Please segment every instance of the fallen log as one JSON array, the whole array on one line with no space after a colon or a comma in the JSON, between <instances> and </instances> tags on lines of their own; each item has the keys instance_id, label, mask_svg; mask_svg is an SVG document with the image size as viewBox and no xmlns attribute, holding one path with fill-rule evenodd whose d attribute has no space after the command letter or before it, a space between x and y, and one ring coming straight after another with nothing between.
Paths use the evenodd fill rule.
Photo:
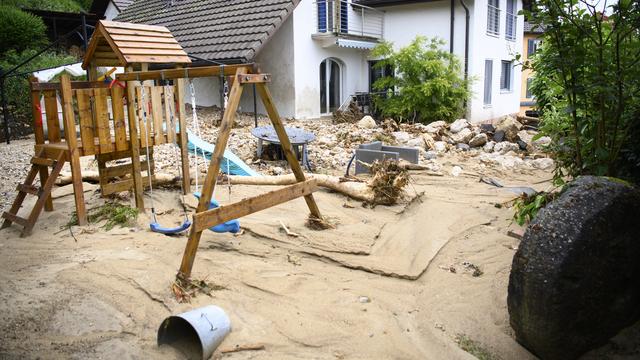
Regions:
<instances>
[{"instance_id":1,"label":"fallen log","mask_svg":"<svg viewBox=\"0 0 640 360\"><path fill-rule=\"evenodd\" d=\"M179 185L180 177L164 173L155 173L153 181L154 185L160 186L164 186ZM99 183L99 171L85 170L82 174L82 181L92 183ZM72 177L70 172L61 172L56 181L56 185L61 186L66 185L72 183ZM121 179L124 179L130 178L128 176Z\"/></svg>"}]
</instances>

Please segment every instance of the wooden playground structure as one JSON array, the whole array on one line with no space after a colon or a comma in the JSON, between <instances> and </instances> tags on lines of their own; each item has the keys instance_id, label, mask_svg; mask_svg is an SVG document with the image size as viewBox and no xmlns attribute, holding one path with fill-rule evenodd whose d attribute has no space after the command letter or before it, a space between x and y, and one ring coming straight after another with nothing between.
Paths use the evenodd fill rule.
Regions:
<instances>
[{"instance_id":1,"label":"wooden playground structure","mask_svg":"<svg viewBox=\"0 0 640 360\"><path fill-rule=\"evenodd\" d=\"M202 232L214 226L303 196L313 218L323 218L312 195L317 188L316 180L307 180L297 159L266 84L271 81L270 75L261 73L255 64L245 64L188 68L183 66L191 61L168 30L164 27L101 21L94 32L83 65L89 72L89 81L71 81L68 76L62 75L59 83L45 83L31 82L31 90L35 144L35 155L31 160L31 168L24 182L17 187L18 194L10 210L2 214L4 229L13 223L23 226L21 236L29 236L43 208L47 211L53 211L51 192L56 178L66 162L70 163L78 224L84 225L88 223L79 158L94 155L98 161L102 195L133 189L137 209L145 210L143 196L145 187L154 177L153 146L175 142L180 148L183 194L190 193L190 184L184 97L185 81L199 77L230 76L232 85L217 139L183 257L179 275L186 278L190 276ZM298 183L228 205L209 210L224 153L231 132L243 89L246 84L254 84L276 131L286 158L290 165ZM96 81L98 66L124 66L126 70L110 82ZM36 195L37 200L28 217L19 217L18 213L27 194ZM175 68L148 71L148 65L153 64L172 64ZM107 161L130 158L130 164L107 167ZM62 126L58 118L58 97L62 108ZM40 188L32 185L39 174ZM45 135L43 121L48 127ZM41 110L41 98L45 100Z\"/></svg>"}]
</instances>

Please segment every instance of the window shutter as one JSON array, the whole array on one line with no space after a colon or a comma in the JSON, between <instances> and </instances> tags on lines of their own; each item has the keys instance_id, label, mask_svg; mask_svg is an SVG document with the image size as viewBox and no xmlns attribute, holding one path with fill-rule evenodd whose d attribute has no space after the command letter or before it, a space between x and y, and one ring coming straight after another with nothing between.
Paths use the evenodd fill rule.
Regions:
<instances>
[{"instance_id":1,"label":"window shutter","mask_svg":"<svg viewBox=\"0 0 640 360\"><path fill-rule=\"evenodd\" d=\"M317 3L317 10L318 32L327 32L327 7L326 9L327 4L326 1L322 0L318 0Z\"/></svg>"},{"instance_id":2,"label":"window shutter","mask_svg":"<svg viewBox=\"0 0 640 360\"><path fill-rule=\"evenodd\" d=\"M491 94L492 90L492 75L493 61L491 60L485 60L485 65L484 88L484 104L487 105L491 104L492 98Z\"/></svg>"},{"instance_id":3,"label":"window shutter","mask_svg":"<svg viewBox=\"0 0 640 360\"><path fill-rule=\"evenodd\" d=\"M534 52L534 39L528 39L528 47L527 56L530 57Z\"/></svg>"},{"instance_id":4,"label":"window shutter","mask_svg":"<svg viewBox=\"0 0 640 360\"><path fill-rule=\"evenodd\" d=\"M348 5L347 1L340 1L340 32L343 33L347 33L348 31Z\"/></svg>"}]
</instances>

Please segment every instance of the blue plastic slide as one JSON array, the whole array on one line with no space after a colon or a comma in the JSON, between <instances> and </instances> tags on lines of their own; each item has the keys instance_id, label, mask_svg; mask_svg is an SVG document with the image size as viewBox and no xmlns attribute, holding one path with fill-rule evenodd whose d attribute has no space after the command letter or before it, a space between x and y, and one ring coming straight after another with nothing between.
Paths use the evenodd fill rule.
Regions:
<instances>
[{"instance_id":1,"label":"blue plastic slide","mask_svg":"<svg viewBox=\"0 0 640 360\"><path fill-rule=\"evenodd\" d=\"M262 176L252 169L236 155L229 150L225 150L220 168L221 171L227 174L233 175L250 176ZM196 153L196 155L201 157L205 156L210 161L214 149L214 145L205 141L192 132L187 129L188 139L188 149L190 153Z\"/></svg>"}]
</instances>

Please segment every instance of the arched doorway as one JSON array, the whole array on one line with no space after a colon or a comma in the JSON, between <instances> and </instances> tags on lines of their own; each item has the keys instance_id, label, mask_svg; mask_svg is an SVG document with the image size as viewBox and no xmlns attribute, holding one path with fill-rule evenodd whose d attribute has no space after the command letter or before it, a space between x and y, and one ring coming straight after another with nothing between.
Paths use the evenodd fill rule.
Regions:
<instances>
[{"instance_id":1,"label":"arched doorway","mask_svg":"<svg viewBox=\"0 0 640 360\"><path fill-rule=\"evenodd\" d=\"M320 63L320 113L325 114L331 113L338 109L341 104L342 94L342 65L337 59L327 58Z\"/></svg>"}]
</instances>

